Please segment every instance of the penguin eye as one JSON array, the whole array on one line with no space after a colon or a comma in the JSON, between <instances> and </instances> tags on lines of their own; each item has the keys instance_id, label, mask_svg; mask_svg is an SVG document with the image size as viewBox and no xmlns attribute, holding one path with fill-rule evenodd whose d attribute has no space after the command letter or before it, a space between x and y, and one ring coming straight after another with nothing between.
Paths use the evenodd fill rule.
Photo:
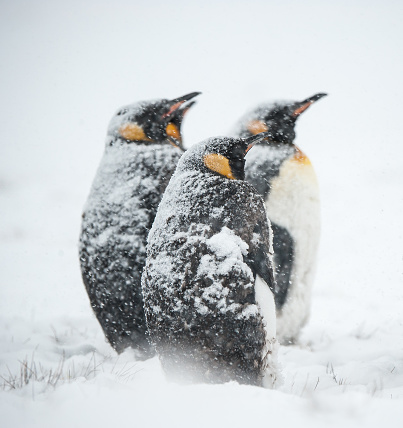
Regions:
<instances>
[{"instance_id":1,"label":"penguin eye","mask_svg":"<svg viewBox=\"0 0 403 428\"><path fill-rule=\"evenodd\" d=\"M118 112L117 112L116 116L119 116L124 114L128 112L128 111L127 109L123 109L121 110Z\"/></svg>"},{"instance_id":2,"label":"penguin eye","mask_svg":"<svg viewBox=\"0 0 403 428\"><path fill-rule=\"evenodd\" d=\"M180 142L181 141L181 137L180 132L177 126L174 124L170 122L166 127L166 132L167 136L171 137Z\"/></svg>"},{"instance_id":3,"label":"penguin eye","mask_svg":"<svg viewBox=\"0 0 403 428\"><path fill-rule=\"evenodd\" d=\"M145 133L142 127L135 123L127 123L120 127L119 132L120 135L127 140L134 141L151 141L145 134Z\"/></svg>"},{"instance_id":4,"label":"penguin eye","mask_svg":"<svg viewBox=\"0 0 403 428\"><path fill-rule=\"evenodd\" d=\"M247 128L252 135L254 135L258 134L262 132L267 132L269 128L268 127L263 121L257 120L253 120L248 123Z\"/></svg>"},{"instance_id":5,"label":"penguin eye","mask_svg":"<svg viewBox=\"0 0 403 428\"><path fill-rule=\"evenodd\" d=\"M208 154L203 157L204 165L211 170L220 174L230 179L236 179L232 172L229 162L228 158L224 156L219 154L214 153L212 154Z\"/></svg>"}]
</instances>

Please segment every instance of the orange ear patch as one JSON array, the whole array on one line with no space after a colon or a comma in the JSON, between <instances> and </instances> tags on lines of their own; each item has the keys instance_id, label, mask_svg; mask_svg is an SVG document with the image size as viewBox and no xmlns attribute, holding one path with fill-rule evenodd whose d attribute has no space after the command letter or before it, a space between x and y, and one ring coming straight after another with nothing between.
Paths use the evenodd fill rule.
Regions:
<instances>
[{"instance_id":1,"label":"orange ear patch","mask_svg":"<svg viewBox=\"0 0 403 428\"><path fill-rule=\"evenodd\" d=\"M268 126L262 121L257 120L253 120L248 123L247 128L252 135L254 135L258 134L262 132L267 132L268 130Z\"/></svg>"},{"instance_id":2,"label":"orange ear patch","mask_svg":"<svg viewBox=\"0 0 403 428\"><path fill-rule=\"evenodd\" d=\"M203 161L207 168L224 176L230 179L237 179L233 175L229 162L228 158L222 155L213 153L214 154L208 154L203 157Z\"/></svg>"},{"instance_id":3,"label":"orange ear patch","mask_svg":"<svg viewBox=\"0 0 403 428\"><path fill-rule=\"evenodd\" d=\"M168 123L168 124L166 127L166 134L169 136L174 138L180 142L181 140L181 135L179 130L177 126L172 123Z\"/></svg>"},{"instance_id":4,"label":"orange ear patch","mask_svg":"<svg viewBox=\"0 0 403 428\"><path fill-rule=\"evenodd\" d=\"M311 163L308 157L296 146L295 145L296 149L296 153L295 153L293 158L291 159L295 162L305 165L311 165Z\"/></svg>"},{"instance_id":5,"label":"orange ear patch","mask_svg":"<svg viewBox=\"0 0 403 428\"><path fill-rule=\"evenodd\" d=\"M151 141L145 134L143 129L138 125L134 123L125 123L119 130L120 135L124 138L128 140L135 141Z\"/></svg>"}]
</instances>

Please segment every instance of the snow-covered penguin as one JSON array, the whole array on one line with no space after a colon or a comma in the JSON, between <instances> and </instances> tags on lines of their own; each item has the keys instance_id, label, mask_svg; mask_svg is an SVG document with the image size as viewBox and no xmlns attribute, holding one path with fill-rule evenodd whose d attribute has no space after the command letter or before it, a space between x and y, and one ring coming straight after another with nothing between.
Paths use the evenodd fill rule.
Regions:
<instances>
[{"instance_id":1,"label":"snow-covered penguin","mask_svg":"<svg viewBox=\"0 0 403 428\"><path fill-rule=\"evenodd\" d=\"M141 290L141 276L146 257L146 240L164 191L183 151L180 129L183 117L193 102L187 102L200 93L193 93L171 100L163 99L136 103L122 108L115 114L108 127L105 151L84 209L79 247L82 276L94 312L108 340L116 351L120 352L129 347L137 350L140 357L147 357L154 352L147 341L145 320Z\"/></svg>"},{"instance_id":2,"label":"snow-covered penguin","mask_svg":"<svg viewBox=\"0 0 403 428\"><path fill-rule=\"evenodd\" d=\"M249 148L268 134L267 133L246 139L223 137L210 138L192 147L183 155L163 197L148 239L147 258L142 280L145 310L150 335L165 370L169 376L182 381L216 383L233 380L247 384L272 386L276 379L275 305L273 296L274 282L271 255L272 238L262 198L251 185L244 180L244 157Z\"/></svg>"},{"instance_id":3,"label":"snow-covered penguin","mask_svg":"<svg viewBox=\"0 0 403 428\"><path fill-rule=\"evenodd\" d=\"M295 134L295 125L298 118L309 106L327 94L319 93L300 102L281 102L261 105L240 120L235 136L246 137L267 131L271 134L269 138L261 142L246 158L245 172L247 181L253 185L264 198L267 212L273 231L274 260L276 276L275 298L277 310L277 337L282 344L293 343L298 337L301 329L306 323L310 315L311 292L315 269L320 230L320 213L319 190L315 173L309 158L294 144Z\"/></svg>"}]
</instances>

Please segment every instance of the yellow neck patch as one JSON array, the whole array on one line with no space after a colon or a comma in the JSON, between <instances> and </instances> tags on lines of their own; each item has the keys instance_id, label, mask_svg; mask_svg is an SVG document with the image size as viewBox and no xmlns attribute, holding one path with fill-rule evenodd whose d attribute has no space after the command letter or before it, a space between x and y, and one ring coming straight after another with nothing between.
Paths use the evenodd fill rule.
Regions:
<instances>
[{"instance_id":1,"label":"yellow neck patch","mask_svg":"<svg viewBox=\"0 0 403 428\"><path fill-rule=\"evenodd\" d=\"M253 120L248 123L247 128L252 135L255 135L262 132L267 132L268 130L268 126L262 121L257 120Z\"/></svg>"},{"instance_id":2,"label":"yellow neck patch","mask_svg":"<svg viewBox=\"0 0 403 428\"><path fill-rule=\"evenodd\" d=\"M168 123L168 124L166 127L166 134L171 137L175 138L177 141L181 142L181 135L179 130L177 126L172 123Z\"/></svg>"},{"instance_id":3,"label":"yellow neck patch","mask_svg":"<svg viewBox=\"0 0 403 428\"><path fill-rule=\"evenodd\" d=\"M305 165L311 165L311 163L308 157L296 146L295 145L296 149L296 153L295 153L293 158L292 159L294 162Z\"/></svg>"},{"instance_id":4,"label":"yellow neck patch","mask_svg":"<svg viewBox=\"0 0 403 428\"><path fill-rule=\"evenodd\" d=\"M229 162L228 158L222 155L213 153L214 154L208 154L203 157L203 161L207 168L224 176L230 179L237 179L233 175Z\"/></svg>"},{"instance_id":5,"label":"yellow neck patch","mask_svg":"<svg viewBox=\"0 0 403 428\"><path fill-rule=\"evenodd\" d=\"M125 123L119 130L120 135L124 138L128 140L135 141L152 141L152 140L148 138L145 134L143 130L139 125L132 123Z\"/></svg>"}]
</instances>

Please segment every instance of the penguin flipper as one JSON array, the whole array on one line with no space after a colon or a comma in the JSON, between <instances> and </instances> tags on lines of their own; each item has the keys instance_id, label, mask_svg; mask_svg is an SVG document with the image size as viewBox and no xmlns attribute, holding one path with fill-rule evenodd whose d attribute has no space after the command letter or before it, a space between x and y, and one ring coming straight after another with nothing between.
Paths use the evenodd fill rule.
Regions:
<instances>
[{"instance_id":1,"label":"penguin flipper","mask_svg":"<svg viewBox=\"0 0 403 428\"><path fill-rule=\"evenodd\" d=\"M273 237L274 257L276 269L276 289L275 298L277 307L280 308L284 305L291 282L291 275L294 262L294 248L295 246L294 241L288 230L272 222Z\"/></svg>"},{"instance_id":2,"label":"penguin flipper","mask_svg":"<svg viewBox=\"0 0 403 428\"><path fill-rule=\"evenodd\" d=\"M270 244L270 231L264 222L258 222L254 229L255 237L252 248L250 248L248 265L252 270L255 276L259 275L262 280L268 285L273 294L275 294L276 284L273 271L273 265L271 257Z\"/></svg>"}]
</instances>

